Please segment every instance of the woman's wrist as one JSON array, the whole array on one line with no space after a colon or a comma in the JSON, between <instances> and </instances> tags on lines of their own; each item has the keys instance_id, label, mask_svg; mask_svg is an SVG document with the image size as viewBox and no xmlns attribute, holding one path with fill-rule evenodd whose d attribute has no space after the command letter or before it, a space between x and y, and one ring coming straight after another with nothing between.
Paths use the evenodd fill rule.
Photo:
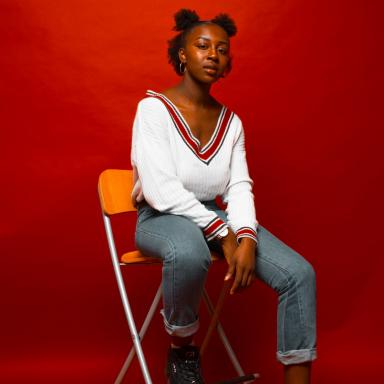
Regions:
<instances>
[{"instance_id":1,"label":"woman's wrist","mask_svg":"<svg viewBox=\"0 0 384 384\"><path fill-rule=\"evenodd\" d=\"M239 247L244 248L248 248L254 250L255 250L257 246L257 242L254 240L248 237L244 237L239 239Z\"/></svg>"},{"instance_id":2,"label":"woman's wrist","mask_svg":"<svg viewBox=\"0 0 384 384\"><path fill-rule=\"evenodd\" d=\"M223 248L227 247L231 247L231 248L235 247L236 248L238 246L235 234L233 232L229 227L228 229L228 233L224 236L218 239L219 242Z\"/></svg>"}]
</instances>

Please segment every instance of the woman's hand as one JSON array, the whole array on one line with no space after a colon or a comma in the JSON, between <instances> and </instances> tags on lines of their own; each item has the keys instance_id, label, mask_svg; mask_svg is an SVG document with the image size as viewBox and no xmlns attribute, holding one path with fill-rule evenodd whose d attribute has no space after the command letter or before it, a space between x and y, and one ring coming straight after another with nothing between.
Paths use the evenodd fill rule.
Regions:
<instances>
[{"instance_id":1,"label":"woman's hand","mask_svg":"<svg viewBox=\"0 0 384 384\"><path fill-rule=\"evenodd\" d=\"M242 238L240 244L236 248L232 254L227 259L229 262L229 268L224 280L227 280L234 278L234 282L230 290L230 294L233 294L240 289L246 288L250 286L254 278L256 250L257 245L255 241L249 238ZM223 248L225 256L224 244L223 242ZM235 238L236 244L237 242Z\"/></svg>"},{"instance_id":2,"label":"woman's hand","mask_svg":"<svg viewBox=\"0 0 384 384\"><path fill-rule=\"evenodd\" d=\"M228 235L223 238L219 240L225 257L229 265L233 255L238 247L238 245L236 237L232 230L228 227Z\"/></svg>"}]
</instances>

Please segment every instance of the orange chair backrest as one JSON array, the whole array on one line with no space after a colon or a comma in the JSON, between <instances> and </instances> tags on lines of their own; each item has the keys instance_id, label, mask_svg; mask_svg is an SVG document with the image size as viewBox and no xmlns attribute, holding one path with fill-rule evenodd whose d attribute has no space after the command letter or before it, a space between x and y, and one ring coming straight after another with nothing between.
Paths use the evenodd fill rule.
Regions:
<instances>
[{"instance_id":1,"label":"orange chair backrest","mask_svg":"<svg viewBox=\"0 0 384 384\"><path fill-rule=\"evenodd\" d=\"M133 187L133 170L125 170L109 169L102 172L99 177L98 187L99 197L104 214L111 215L131 211L135 211L136 209L133 205L131 199L131 195Z\"/></svg>"}]
</instances>

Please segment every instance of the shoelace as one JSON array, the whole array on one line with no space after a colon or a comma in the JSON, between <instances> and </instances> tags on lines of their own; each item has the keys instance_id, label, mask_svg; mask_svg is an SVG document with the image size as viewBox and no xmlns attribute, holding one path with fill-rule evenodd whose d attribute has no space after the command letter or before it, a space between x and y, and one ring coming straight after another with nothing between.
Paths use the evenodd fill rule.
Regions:
<instances>
[{"instance_id":1,"label":"shoelace","mask_svg":"<svg viewBox=\"0 0 384 384\"><path fill-rule=\"evenodd\" d=\"M182 369L180 373L182 374L183 379L187 380L191 383L196 384L202 383L200 373L198 360L184 360L180 365Z\"/></svg>"}]
</instances>

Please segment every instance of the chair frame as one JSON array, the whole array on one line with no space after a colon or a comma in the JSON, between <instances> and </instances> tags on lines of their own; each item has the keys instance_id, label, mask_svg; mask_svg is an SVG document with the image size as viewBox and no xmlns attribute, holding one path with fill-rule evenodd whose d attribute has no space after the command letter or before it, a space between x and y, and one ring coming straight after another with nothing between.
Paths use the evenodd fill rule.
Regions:
<instances>
[{"instance_id":1,"label":"chair frame","mask_svg":"<svg viewBox=\"0 0 384 384\"><path fill-rule=\"evenodd\" d=\"M121 384L135 355L137 355L144 380L146 384L152 384L152 381L141 343L158 307L162 294L162 288L161 281L139 333L137 329L124 283L121 267L138 264L162 264L162 260L144 255L136 250L125 254L119 259L115 243L110 216L121 213L136 211L131 201L131 192L133 185L133 172L130 170L108 169L101 173L99 177L98 190L105 230L114 271L125 314L133 341L130 351L114 383ZM231 282L224 282L216 307L215 308L205 288L203 292L203 298L206 304L208 311L212 318L211 322L201 347L200 351L203 355L209 341L212 332L215 328L239 377L220 383L237 383L244 382L249 383L260 376L257 372L246 376L239 362L218 319L222 307ZM212 260L219 259L212 253Z\"/></svg>"}]
</instances>

